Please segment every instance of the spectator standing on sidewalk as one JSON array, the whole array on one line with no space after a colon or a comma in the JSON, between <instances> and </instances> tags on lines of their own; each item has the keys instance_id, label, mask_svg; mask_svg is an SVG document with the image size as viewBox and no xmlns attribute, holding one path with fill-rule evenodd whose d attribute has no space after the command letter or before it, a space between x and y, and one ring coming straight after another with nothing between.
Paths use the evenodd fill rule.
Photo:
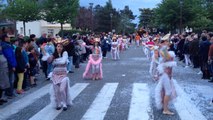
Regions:
<instances>
[{"instance_id":1,"label":"spectator standing on sidewalk","mask_svg":"<svg viewBox=\"0 0 213 120\"><path fill-rule=\"evenodd\" d=\"M25 73L27 69L26 70L26 65L23 54L22 53L22 49L21 47L17 47L15 53L16 58L17 62L16 71L18 78L17 90L15 91L19 94L23 94L24 92L23 88L21 87L23 86L24 74Z\"/></svg>"},{"instance_id":2,"label":"spectator standing on sidewalk","mask_svg":"<svg viewBox=\"0 0 213 120\"><path fill-rule=\"evenodd\" d=\"M199 66L199 41L197 33L196 35L192 35L192 39L193 39L189 48L190 54L192 58L192 63L193 61L194 68L198 68Z\"/></svg>"},{"instance_id":3,"label":"spectator standing on sidewalk","mask_svg":"<svg viewBox=\"0 0 213 120\"><path fill-rule=\"evenodd\" d=\"M4 100L3 97L3 93L6 89L10 87L9 79L8 74L8 66L7 61L2 52L1 41L0 42L0 77L1 75L0 80L0 105L1 105L5 102L7 102L7 100Z\"/></svg>"},{"instance_id":4,"label":"spectator standing on sidewalk","mask_svg":"<svg viewBox=\"0 0 213 120\"><path fill-rule=\"evenodd\" d=\"M64 45L64 49L68 52L68 61L69 61L67 65L67 69L69 73L74 73L72 70L73 63L74 49L75 45L74 47L74 40L73 39L69 39L69 44L65 46Z\"/></svg>"},{"instance_id":5,"label":"spectator standing on sidewalk","mask_svg":"<svg viewBox=\"0 0 213 120\"><path fill-rule=\"evenodd\" d=\"M213 37L211 37L211 41L210 39L211 45L209 49L208 58L208 63L210 66L210 70L212 78L211 79L209 82L213 82Z\"/></svg>"},{"instance_id":6,"label":"spectator standing on sidewalk","mask_svg":"<svg viewBox=\"0 0 213 120\"><path fill-rule=\"evenodd\" d=\"M185 68L190 67L188 66L192 66L192 63L190 58L190 54L189 47L190 49L190 44L192 40L191 36L188 36L185 41L183 48L183 52L185 60Z\"/></svg>"},{"instance_id":7,"label":"spectator standing on sidewalk","mask_svg":"<svg viewBox=\"0 0 213 120\"><path fill-rule=\"evenodd\" d=\"M10 42L10 39L7 34L4 34L2 37L2 44L1 42L2 48L2 52L6 59L7 59L8 65L8 70L9 72L8 77L9 75L10 88L7 89L5 93L6 96L8 96L8 98L12 98L14 95L15 97L14 92L14 78L15 80L14 75L14 73L16 69L17 64L15 56L13 49L13 47Z\"/></svg>"},{"instance_id":8,"label":"spectator standing on sidewalk","mask_svg":"<svg viewBox=\"0 0 213 120\"><path fill-rule=\"evenodd\" d=\"M208 61L208 56L209 48L211 44L209 41L208 39L207 41L207 36L206 34L202 34L201 37L202 41L200 43L199 53L201 62L201 70L203 74L202 79L210 79L210 73L209 73L207 61Z\"/></svg>"}]
</instances>

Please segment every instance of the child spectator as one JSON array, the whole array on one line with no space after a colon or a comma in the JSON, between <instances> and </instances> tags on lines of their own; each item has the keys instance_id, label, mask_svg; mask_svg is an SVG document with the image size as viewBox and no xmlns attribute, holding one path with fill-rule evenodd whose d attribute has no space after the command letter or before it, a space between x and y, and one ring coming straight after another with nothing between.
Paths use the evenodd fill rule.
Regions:
<instances>
[{"instance_id":1,"label":"child spectator","mask_svg":"<svg viewBox=\"0 0 213 120\"><path fill-rule=\"evenodd\" d=\"M35 81L35 77L34 77L36 73L36 67L38 59L36 53L36 52L33 46L31 46L28 48L29 54L28 56L29 58L30 69L29 67L30 80L31 86L34 87L37 85Z\"/></svg>"},{"instance_id":2,"label":"child spectator","mask_svg":"<svg viewBox=\"0 0 213 120\"><path fill-rule=\"evenodd\" d=\"M26 65L24 59L24 57L22 53L22 49L21 47L17 47L15 53L17 64L16 71L18 78L17 91L15 91L19 94L25 93L24 92L22 88L24 78L24 74L26 71L26 67L25 67Z\"/></svg>"}]
</instances>

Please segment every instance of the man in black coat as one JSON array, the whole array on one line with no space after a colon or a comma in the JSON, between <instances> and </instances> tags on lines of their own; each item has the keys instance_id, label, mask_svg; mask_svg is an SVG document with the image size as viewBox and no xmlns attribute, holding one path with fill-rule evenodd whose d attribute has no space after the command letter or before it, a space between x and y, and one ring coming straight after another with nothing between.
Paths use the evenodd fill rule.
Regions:
<instances>
[{"instance_id":1,"label":"man in black coat","mask_svg":"<svg viewBox=\"0 0 213 120\"><path fill-rule=\"evenodd\" d=\"M200 43L199 51L201 66L201 70L203 74L202 80L203 79L210 79L210 73L209 73L207 61L208 61L208 54L209 48L211 44L209 41L208 39L207 41L207 36L203 34L202 35L201 37L202 41Z\"/></svg>"},{"instance_id":2,"label":"man in black coat","mask_svg":"<svg viewBox=\"0 0 213 120\"><path fill-rule=\"evenodd\" d=\"M74 40L73 39L69 39L70 41L68 45L64 46L65 49L68 53L68 57L69 63L67 65L67 69L69 72L70 73L74 73L72 70L73 62L73 58L75 50L74 49L75 45L74 47Z\"/></svg>"}]
</instances>

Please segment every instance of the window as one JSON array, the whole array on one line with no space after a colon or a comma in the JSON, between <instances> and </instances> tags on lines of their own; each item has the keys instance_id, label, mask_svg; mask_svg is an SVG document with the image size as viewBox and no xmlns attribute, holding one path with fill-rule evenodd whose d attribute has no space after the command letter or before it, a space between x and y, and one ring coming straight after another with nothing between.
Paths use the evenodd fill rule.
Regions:
<instances>
[{"instance_id":1,"label":"window","mask_svg":"<svg viewBox=\"0 0 213 120\"><path fill-rule=\"evenodd\" d=\"M54 29L48 29L48 34L53 35L54 35Z\"/></svg>"}]
</instances>

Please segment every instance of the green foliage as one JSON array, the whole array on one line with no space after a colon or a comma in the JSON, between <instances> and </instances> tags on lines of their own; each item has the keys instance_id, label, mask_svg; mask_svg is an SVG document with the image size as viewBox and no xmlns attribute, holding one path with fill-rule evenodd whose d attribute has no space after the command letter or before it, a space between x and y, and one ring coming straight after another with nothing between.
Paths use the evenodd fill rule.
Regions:
<instances>
[{"instance_id":1,"label":"green foliage","mask_svg":"<svg viewBox=\"0 0 213 120\"><path fill-rule=\"evenodd\" d=\"M123 10L118 11L114 8L113 7L111 1L109 0L110 1L106 2L106 5L102 7L102 6L99 5L95 6L94 11L94 19L97 21L94 21L95 25L95 32L109 32L113 30L114 29L116 33L124 33L122 34L133 32L136 26L137 25L132 23L132 20L134 20L136 16L134 16L132 11L130 10L128 6L125 6Z\"/></svg>"},{"instance_id":2,"label":"green foliage","mask_svg":"<svg viewBox=\"0 0 213 120\"><path fill-rule=\"evenodd\" d=\"M157 8L154 9L154 13L153 24L159 28L167 29L168 30L172 30L179 29L181 24L180 20L181 21L182 19L182 28L186 27L187 26L191 27L195 29L199 29L210 28L213 22L213 2L210 0L181 0L183 1L181 5L181 3L180 0L164 0L159 4L158 4Z\"/></svg>"},{"instance_id":3,"label":"green foliage","mask_svg":"<svg viewBox=\"0 0 213 120\"><path fill-rule=\"evenodd\" d=\"M149 28L154 26L153 21L152 22L154 15L154 11L152 9L146 8L144 9L139 9L139 10L141 13L139 17L140 22L139 23L139 27L146 27L147 28L148 27Z\"/></svg>"},{"instance_id":4,"label":"green foliage","mask_svg":"<svg viewBox=\"0 0 213 120\"><path fill-rule=\"evenodd\" d=\"M7 17L14 20L28 22L36 20L39 20L40 18L40 9L38 4L36 0L10 0L8 3L8 5L4 11L6 13Z\"/></svg>"},{"instance_id":5,"label":"green foliage","mask_svg":"<svg viewBox=\"0 0 213 120\"><path fill-rule=\"evenodd\" d=\"M47 22L56 23L60 23L61 25L62 35L63 37L63 24L68 23L73 23L73 21L77 14L77 12L79 5L79 0L45 0L43 4L43 19L47 21Z\"/></svg>"},{"instance_id":6,"label":"green foliage","mask_svg":"<svg viewBox=\"0 0 213 120\"><path fill-rule=\"evenodd\" d=\"M76 15L77 15L77 11L79 6L79 0L45 0L43 4L43 19L49 22L56 23L60 23L62 25L66 23L71 23ZM63 25L62 28L63 30Z\"/></svg>"},{"instance_id":7,"label":"green foliage","mask_svg":"<svg viewBox=\"0 0 213 120\"><path fill-rule=\"evenodd\" d=\"M5 16L10 19L13 20L19 21L23 21L24 27L24 35L25 33L25 23L28 22L38 20L40 19L40 8L38 2L35 0L8 0L8 5L3 11Z\"/></svg>"}]
</instances>

